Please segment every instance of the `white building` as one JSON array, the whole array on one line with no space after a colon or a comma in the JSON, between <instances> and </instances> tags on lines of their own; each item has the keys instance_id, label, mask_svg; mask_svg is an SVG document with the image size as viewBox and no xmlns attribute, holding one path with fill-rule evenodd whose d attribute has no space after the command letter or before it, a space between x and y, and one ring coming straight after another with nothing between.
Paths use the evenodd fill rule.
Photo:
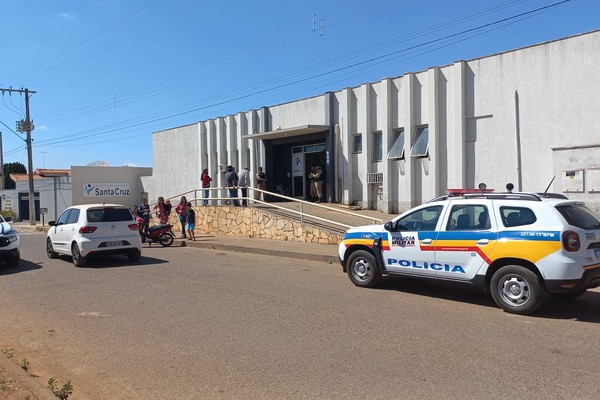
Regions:
<instances>
[{"instance_id":1,"label":"white building","mask_svg":"<svg viewBox=\"0 0 600 400\"><path fill-rule=\"evenodd\" d=\"M325 196L328 201L354 204L391 213L422 203L453 188L474 188L482 181L495 190L503 190L508 182L514 183L515 190L544 191L565 192L569 198L586 199L598 212L600 199L600 30L467 61L462 61L292 102L244 112L154 133L153 177L142 179L150 199L178 194L199 187L201 168L208 168L217 186L223 186L224 166L249 167L253 173L261 165L268 175L270 191L281 183L297 198L307 198L309 164L318 163L325 169ZM186 174L178 173L184 158Z\"/></svg>"},{"instance_id":2,"label":"white building","mask_svg":"<svg viewBox=\"0 0 600 400\"><path fill-rule=\"evenodd\" d=\"M73 166L69 169L39 169L34 171L33 175L36 221L46 223L51 220L56 220L63 210L75 204L114 203L132 206L141 203L142 198L147 198L147 193L143 191L142 178L152 175L152 167L133 167L129 166L113 167L101 164L84 166ZM16 188L0 191L0 210L12 210L18 220L29 220L29 190L28 181L30 176L26 173L12 173L11 178L15 183Z\"/></svg>"}]
</instances>

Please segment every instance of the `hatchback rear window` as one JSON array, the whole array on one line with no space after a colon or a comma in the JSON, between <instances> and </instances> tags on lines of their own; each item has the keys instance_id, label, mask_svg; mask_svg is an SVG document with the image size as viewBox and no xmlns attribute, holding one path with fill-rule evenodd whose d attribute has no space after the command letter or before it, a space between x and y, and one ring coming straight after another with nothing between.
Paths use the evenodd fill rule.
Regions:
<instances>
[{"instance_id":1,"label":"hatchback rear window","mask_svg":"<svg viewBox=\"0 0 600 400\"><path fill-rule=\"evenodd\" d=\"M592 211L582 204L567 204L569 205L556 206L557 209L565 219L569 225L570 225L584 229L600 229L600 220Z\"/></svg>"},{"instance_id":2,"label":"hatchback rear window","mask_svg":"<svg viewBox=\"0 0 600 400\"><path fill-rule=\"evenodd\" d=\"M111 222L128 221L132 221L133 219L132 215L129 209L123 208L104 208L100 209L87 209L87 222Z\"/></svg>"}]
</instances>

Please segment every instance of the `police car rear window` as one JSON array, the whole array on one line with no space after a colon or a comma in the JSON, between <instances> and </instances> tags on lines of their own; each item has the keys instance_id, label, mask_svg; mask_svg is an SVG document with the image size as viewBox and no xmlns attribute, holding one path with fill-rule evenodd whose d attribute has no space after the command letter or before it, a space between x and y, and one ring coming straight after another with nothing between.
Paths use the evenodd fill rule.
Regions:
<instances>
[{"instance_id":1,"label":"police car rear window","mask_svg":"<svg viewBox=\"0 0 600 400\"><path fill-rule=\"evenodd\" d=\"M131 212L125 208L104 208L102 209L91 209L87 210L87 218L88 222L111 222L128 221L132 221L133 219Z\"/></svg>"},{"instance_id":2,"label":"police car rear window","mask_svg":"<svg viewBox=\"0 0 600 400\"><path fill-rule=\"evenodd\" d=\"M569 225L570 225L584 229L600 229L600 219L589 209L581 204L570 204L566 205L560 205L555 207L565 219Z\"/></svg>"}]
</instances>

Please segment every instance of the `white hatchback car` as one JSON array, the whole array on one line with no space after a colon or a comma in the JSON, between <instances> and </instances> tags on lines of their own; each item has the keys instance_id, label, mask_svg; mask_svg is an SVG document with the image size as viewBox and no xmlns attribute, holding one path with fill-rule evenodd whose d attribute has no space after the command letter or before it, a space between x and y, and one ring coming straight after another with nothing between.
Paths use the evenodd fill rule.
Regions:
<instances>
[{"instance_id":1,"label":"white hatchback car","mask_svg":"<svg viewBox=\"0 0 600 400\"><path fill-rule=\"evenodd\" d=\"M72 256L74 265L79 267L84 266L89 256L112 254L124 254L132 261L140 260L142 246L138 223L135 220L131 212L126 206L114 204L89 204L73 206L66 209L57 220L49 222L50 228L47 235L46 247L48 258L55 258L60 254Z\"/></svg>"}]
</instances>

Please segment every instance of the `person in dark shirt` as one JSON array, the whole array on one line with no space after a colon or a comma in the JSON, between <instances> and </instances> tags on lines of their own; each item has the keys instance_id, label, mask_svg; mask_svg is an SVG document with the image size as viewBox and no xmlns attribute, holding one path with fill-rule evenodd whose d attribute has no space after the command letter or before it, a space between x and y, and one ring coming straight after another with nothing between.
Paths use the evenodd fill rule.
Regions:
<instances>
[{"instance_id":1,"label":"person in dark shirt","mask_svg":"<svg viewBox=\"0 0 600 400\"><path fill-rule=\"evenodd\" d=\"M195 240L194 232L195 228L195 212L192 207L192 205L189 201L186 205L187 209L186 216L186 220L188 236L188 240L196 241Z\"/></svg>"}]
</instances>

